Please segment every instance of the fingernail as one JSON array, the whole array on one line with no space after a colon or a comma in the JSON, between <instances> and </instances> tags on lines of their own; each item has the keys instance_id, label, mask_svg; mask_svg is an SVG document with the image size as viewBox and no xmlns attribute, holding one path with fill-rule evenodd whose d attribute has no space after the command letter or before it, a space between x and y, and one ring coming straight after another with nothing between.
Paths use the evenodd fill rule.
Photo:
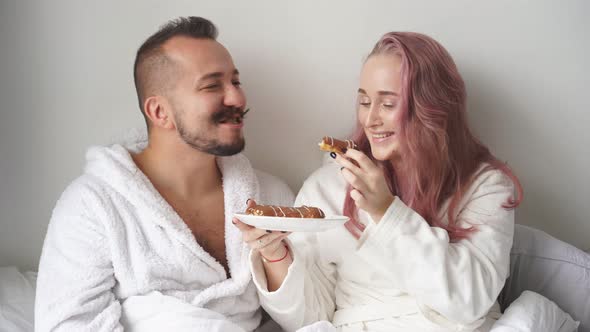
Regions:
<instances>
[{"instance_id":1,"label":"fingernail","mask_svg":"<svg viewBox=\"0 0 590 332\"><path fill-rule=\"evenodd\" d=\"M343 167L341 167L340 170L341 171L345 168Z\"/></svg>"},{"instance_id":2,"label":"fingernail","mask_svg":"<svg viewBox=\"0 0 590 332\"><path fill-rule=\"evenodd\" d=\"M247 199L246 204L248 204L251 199L249 199L251 198Z\"/></svg>"},{"instance_id":3,"label":"fingernail","mask_svg":"<svg viewBox=\"0 0 590 332\"><path fill-rule=\"evenodd\" d=\"M272 231L270 230L266 230L267 233L272 233Z\"/></svg>"},{"instance_id":4,"label":"fingernail","mask_svg":"<svg viewBox=\"0 0 590 332\"><path fill-rule=\"evenodd\" d=\"M287 231L281 231L281 233L287 233Z\"/></svg>"},{"instance_id":5,"label":"fingernail","mask_svg":"<svg viewBox=\"0 0 590 332\"><path fill-rule=\"evenodd\" d=\"M347 148L343 148L342 151L342 153L346 153L348 149Z\"/></svg>"},{"instance_id":6,"label":"fingernail","mask_svg":"<svg viewBox=\"0 0 590 332\"><path fill-rule=\"evenodd\" d=\"M336 153L335 152L331 152L330 155L334 160L336 157Z\"/></svg>"},{"instance_id":7,"label":"fingernail","mask_svg":"<svg viewBox=\"0 0 590 332\"><path fill-rule=\"evenodd\" d=\"M233 219L232 222L232 224L236 225L236 223Z\"/></svg>"}]
</instances>

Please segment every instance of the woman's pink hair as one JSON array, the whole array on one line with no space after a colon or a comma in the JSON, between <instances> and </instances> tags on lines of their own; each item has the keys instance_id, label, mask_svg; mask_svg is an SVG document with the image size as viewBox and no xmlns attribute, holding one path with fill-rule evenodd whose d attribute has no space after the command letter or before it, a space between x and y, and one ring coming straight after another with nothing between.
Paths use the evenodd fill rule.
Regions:
<instances>
[{"instance_id":1,"label":"woman's pink hair","mask_svg":"<svg viewBox=\"0 0 590 332\"><path fill-rule=\"evenodd\" d=\"M475 231L475 227L463 228L458 225L454 217L457 207L463 195L479 174L491 169L498 169L507 175L515 185L518 196L509 198L502 206L508 210L519 205L524 195L521 184L509 167L492 155L488 148L473 135L468 127L466 115L466 91L464 83L452 58L438 42L423 34L407 32L391 32L384 35L376 44L369 57L380 54L388 54L400 56L402 62L401 69L401 120L402 156L405 170L400 176L404 176L403 187L398 185L396 171L390 162L381 162L374 159L362 125L358 123L352 138L358 145L359 150L366 154L375 162L381 165L390 191L420 215L432 226L444 228L448 233L452 242L468 237L471 232ZM350 195L351 187L348 187L343 213L351 219L345 224L347 228L355 237L359 237L365 227L358 220L358 210ZM443 223L439 214L442 204L449 198L448 223ZM483 164L487 165L480 169Z\"/></svg>"}]
</instances>

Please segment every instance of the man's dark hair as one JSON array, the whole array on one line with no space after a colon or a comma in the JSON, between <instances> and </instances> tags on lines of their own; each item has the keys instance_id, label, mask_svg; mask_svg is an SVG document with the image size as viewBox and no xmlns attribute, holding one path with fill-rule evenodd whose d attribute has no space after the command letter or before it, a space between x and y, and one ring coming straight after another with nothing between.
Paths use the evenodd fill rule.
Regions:
<instances>
[{"instance_id":1,"label":"man's dark hair","mask_svg":"<svg viewBox=\"0 0 590 332\"><path fill-rule=\"evenodd\" d=\"M164 52L162 45L175 36L183 36L195 38L216 40L218 32L214 24L205 18L191 16L189 17L181 17L170 21L164 25L155 33L148 38L140 47L137 52L134 65L134 80L140 107L149 130L149 121L144 112L144 103L146 98L156 93L161 93L165 91L173 85L177 73L177 69L173 62Z\"/></svg>"}]
</instances>

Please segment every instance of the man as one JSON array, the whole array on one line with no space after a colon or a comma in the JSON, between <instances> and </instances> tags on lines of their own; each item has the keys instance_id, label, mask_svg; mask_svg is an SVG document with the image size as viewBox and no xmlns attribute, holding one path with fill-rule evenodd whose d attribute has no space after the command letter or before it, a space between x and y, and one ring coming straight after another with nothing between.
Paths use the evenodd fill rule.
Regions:
<instances>
[{"instance_id":1,"label":"man","mask_svg":"<svg viewBox=\"0 0 590 332\"><path fill-rule=\"evenodd\" d=\"M217 30L210 21L196 16L171 21L148 39L138 50L134 70L134 76L140 106L148 127L147 145L98 147L88 150L85 172L66 189L53 212L40 261L35 313L37 331L122 331L123 327L138 330L142 328L179 330L183 328L194 330L253 331L260 323L259 303L248 266L248 249L242 244L240 231L232 225L232 214L245 210L247 199L251 198L272 204L292 205L293 195L285 184L272 176L254 170L241 152L245 145L242 131L246 100L240 85L239 74L228 51L216 40ZM173 316L163 316L163 310L174 310L190 315L188 322ZM160 327L155 326L158 317L166 323ZM278 232L276 238L286 236Z\"/></svg>"}]
</instances>

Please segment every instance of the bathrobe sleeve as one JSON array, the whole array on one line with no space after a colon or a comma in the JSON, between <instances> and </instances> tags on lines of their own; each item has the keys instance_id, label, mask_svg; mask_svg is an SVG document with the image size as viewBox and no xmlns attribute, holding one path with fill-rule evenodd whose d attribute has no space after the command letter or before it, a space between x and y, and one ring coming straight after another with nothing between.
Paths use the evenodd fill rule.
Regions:
<instances>
[{"instance_id":1,"label":"bathrobe sleeve","mask_svg":"<svg viewBox=\"0 0 590 332\"><path fill-rule=\"evenodd\" d=\"M35 331L123 331L120 321L121 307L112 290L116 283L109 251L109 241L105 236L103 227L92 214L89 206L97 201L88 190L73 184L64 193L54 209L46 237L40 263L37 284L35 311Z\"/></svg>"},{"instance_id":2,"label":"bathrobe sleeve","mask_svg":"<svg viewBox=\"0 0 590 332\"><path fill-rule=\"evenodd\" d=\"M273 292L268 291L265 272L258 252L253 251L250 258L254 282L257 288L262 306L271 317L286 331L294 331L302 327L320 320L326 320L331 321L335 311L334 292L336 281L336 268L334 264L329 262L321 257L321 252L318 248L317 233L294 233L289 236L288 242L293 262L289 268L287 276L279 289ZM294 206L310 205L306 198L307 187L305 183L295 200Z\"/></svg>"},{"instance_id":3,"label":"bathrobe sleeve","mask_svg":"<svg viewBox=\"0 0 590 332\"><path fill-rule=\"evenodd\" d=\"M425 315L435 321L438 315L459 324L467 324L475 322L486 314L495 302L509 273L509 256L512 243L514 227L514 212L501 207L513 193L513 184L503 173L493 170L480 174L466 195L457 217L458 224L463 227L474 226L478 229L466 239L451 243L447 232L443 229L431 226L417 213L396 198L378 224L371 222L359 241L358 254L367 261L382 268L392 279L392 284L416 298L419 306Z\"/></svg>"}]
</instances>

